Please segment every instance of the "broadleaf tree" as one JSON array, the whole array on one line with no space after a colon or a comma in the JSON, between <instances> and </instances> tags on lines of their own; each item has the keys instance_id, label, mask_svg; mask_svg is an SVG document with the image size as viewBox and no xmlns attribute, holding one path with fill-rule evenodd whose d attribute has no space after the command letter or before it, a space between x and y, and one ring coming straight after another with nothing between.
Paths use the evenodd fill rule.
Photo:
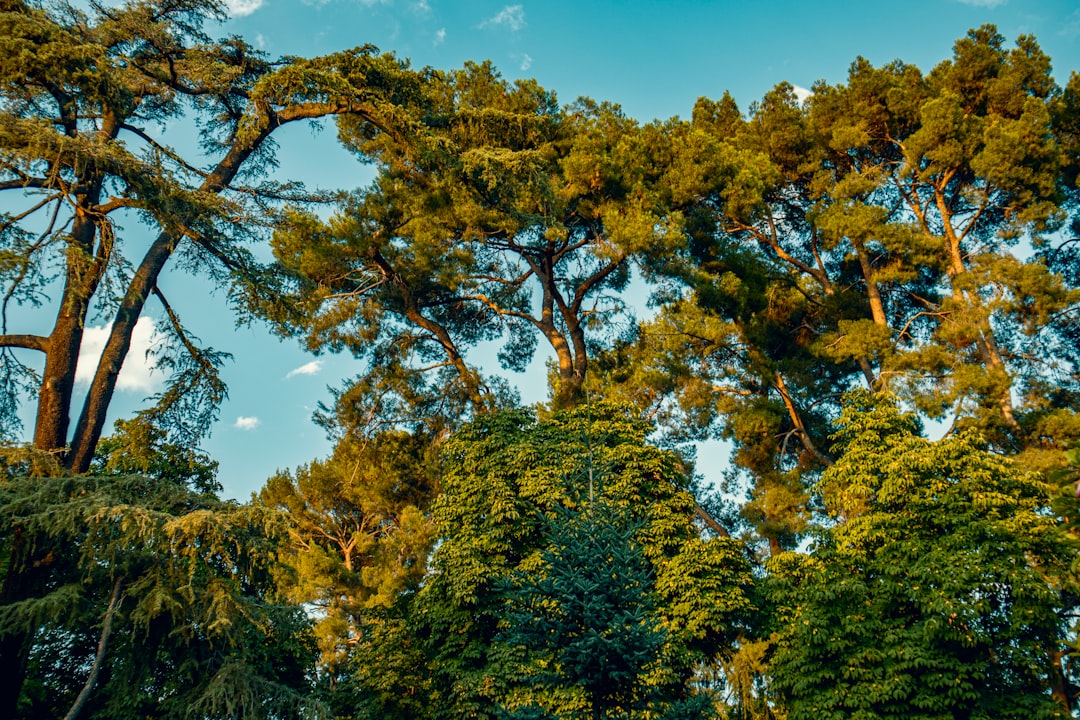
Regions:
<instances>
[{"instance_id":1,"label":"broadleaf tree","mask_svg":"<svg viewBox=\"0 0 1080 720\"><path fill-rule=\"evenodd\" d=\"M986 449L986 444L970 430L933 442L921 437L915 417L899 412L894 395L853 394L837 423L838 461L823 474L818 490L836 524L820 530L807 554L787 553L770 562L769 598L775 609L775 649L768 667L773 686L792 718L1067 717L1075 710L1075 677L1065 661L1075 643L1076 624L1069 625L1080 598L1075 565L1076 544L1049 510L1054 488L1037 475Z\"/></svg>"},{"instance_id":2,"label":"broadleaf tree","mask_svg":"<svg viewBox=\"0 0 1080 720\"><path fill-rule=\"evenodd\" d=\"M531 582L543 582L545 559L558 552L557 531L545 532L563 511L577 517L589 507L591 473L594 502L620 519L609 541L625 536L627 568L636 567L639 552L647 581L635 603L627 587L611 611L637 613L663 637L620 687L636 700L653 698L652 709L690 703L697 670L730 652L748 617L753 577L742 545L730 538L701 535L680 457L645 443L648 426L631 407L587 404L540 421L524 409L483 415L450 437L444 446L441 492L432 510L437 542L430 573L416 594L402 598L390 627L397 646L408 649L410 664L377 666L381 643L370 645L371 656L357 657L363 670L357 692L370 716L496 717L499 710L524 713L532 704L554 713L583 711L585 676L564 665L561 677L534 687L524 680L530 673L529 644L515 640L513 620L526 610L507 614L510 598L528 596ZM609 706L613 699L599 697L589 711ZM571 594L558 601L572 603Z\"/></svg>"}]
</instances>

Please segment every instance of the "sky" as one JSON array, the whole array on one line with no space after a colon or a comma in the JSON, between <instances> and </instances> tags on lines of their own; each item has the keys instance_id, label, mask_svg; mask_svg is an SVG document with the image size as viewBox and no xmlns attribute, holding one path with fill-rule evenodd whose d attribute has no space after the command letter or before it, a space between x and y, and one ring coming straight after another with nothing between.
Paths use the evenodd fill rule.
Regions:
<instances>
[{"instance_id":1,"label":"sky","mask_svg":"<svg viewBox=\"0 0 1080 720\"><path fill-rule=\"evenodd\" d=\"M910 0L904 3L862 2L771 2L676 0L670 2L530 0L509 4L496 0L229 0L230 18L219 27L206 28L212 35L239 35L272 56L317 56L369 43L411 60L414 67L457 68L467 61L491 60L507 79L534 77L566 104L581 96L619 103L627 114L643 121L689 116L696 98L731 93L744 111L774 85L785 80L806 91L817 81L842 82L853 59L862 55L878 66L898 58L927 70L950 55L952 44L971 28L992 22L1011 43L1019 34L1033 34L1053 61L1056 80L1063 85L1072 70L1080 70L1080 4L1075 0ZM332 402L331 391L363 369L350 357L308 355L297 341L276 339L263 326L236 326L223 293L204 281L174 270L161 280L162 289L204 343L234 354L222 373L231 391L204 449L218 461L225 496L245 500L273 474L327 455L331 445L310 418L320 402ZM279 136L277 179L302 179L309 187L348 188L364 185L371 172L338 146L331 124L321 129L288 126ZM111 417L124 416L161 387L164 378L150 366L145 351L157 341L161 313L150 305L123 371ZM525 374L509 374L527 403L543 400L545 383L542 357ZM707 477L722 472L720 450L703 450L698 467ZM87 355L103 341L105 330L100 324L88 331Z\"/></svg>"}]
</instances>

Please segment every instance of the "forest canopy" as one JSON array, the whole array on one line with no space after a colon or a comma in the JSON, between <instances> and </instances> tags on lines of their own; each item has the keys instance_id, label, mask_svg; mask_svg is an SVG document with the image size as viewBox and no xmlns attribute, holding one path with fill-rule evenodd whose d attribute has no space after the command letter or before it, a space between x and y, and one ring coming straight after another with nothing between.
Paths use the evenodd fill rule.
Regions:
<instances>
[{"instance_id":1,"label":"forest canopy","mask_svg":"<svg viewBox=\"0 0 1080 720\"><path fill-rule=\"evenodd\" d=\"M566 104L534 80L507 81L489 61L426 69L367 45L314 58L271 58L241 38L210 36L225 9L213 0L142 0L113 4L0 0L0 668L0 717L81 718L1063 718L1080 716L1080 256L1080 74L1059 79L1033 36L1008 41L990 24L969 31L933 69L855 58L844 83L819 82L804 99L786 82L742 110L730 95L698 100L689 119L638 121L613 103L582 98ZM217 461L201 448L228 390L219 370L230 349L205 346L161 287L175 269L223 286L239 321L260 323L314 353L350 353L362 366L315 415L335 444L331 455L273 475L248 502L221 500ZM340 147L373 169L373 179L335 192L313 191L273 170L281 127L333 118ZM169 380L148 406L105 427L136 326L152 304L167 320L153 359ZM501 371L524 371L538 351L548 356L547 401L526 408ZM732 449L721 483L705 483L692 444L722 438ZM86 384L75 380L90 321L110 317L104 349ZM197 148L168 143L179 126L199 137ZM498 346L498 368L475 361L480 346ZM20 402L36 407L31 427L20 427Z\"/></svg>"}]
</instances>

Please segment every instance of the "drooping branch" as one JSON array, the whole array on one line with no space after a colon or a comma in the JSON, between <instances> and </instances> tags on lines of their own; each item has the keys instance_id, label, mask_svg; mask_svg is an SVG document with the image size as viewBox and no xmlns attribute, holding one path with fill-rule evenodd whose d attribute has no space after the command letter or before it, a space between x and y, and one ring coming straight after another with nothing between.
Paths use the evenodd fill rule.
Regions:
<instances>
[{"instance_id":1,"label":"drooping branch","mask_svg":"<svg viewBox=\"0 0 1080 720\"><path fill-rule=\"evenodd\" d=\"M75 720L87 701L95 685L102 666L111 632L113 619L119 604L120 592L123 582L122 576L115 581L105 615L94 661L87 680L72 706L63 720Z\"/></svg>"}]
</instances>

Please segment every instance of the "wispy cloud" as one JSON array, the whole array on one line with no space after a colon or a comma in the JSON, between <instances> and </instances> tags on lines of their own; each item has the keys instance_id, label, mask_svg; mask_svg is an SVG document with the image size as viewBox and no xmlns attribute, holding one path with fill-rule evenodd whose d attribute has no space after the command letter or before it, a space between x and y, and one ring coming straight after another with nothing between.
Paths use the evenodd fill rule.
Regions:
<instances>
[{"instance_id":1,"label":"wispy cloud","mask_svg":"<svg viewBox=\"0 0 1080 720\"><path fill-rule=\"evenodd\" d=\"M531 68L533 60L529 54L523 54L520 66L520 71L527 71Z\"/></svg>"},{"instance_id":2,"label":"wispy cloud","mask_svg":"<svg viewBox=\"0 0 1080 720\"><path fill-rule=\"evenodd\" d=\"M116 389L122 391L138 391L152 393L160 389L162 378L148 352L164 340L163 336L158 332L153 318L143 316L137 322L132 333L131 346L123 364L117 380ZM75 382L83 384L87 384L91 382L96 371L98 363L111 330L110 326L90 326L84 330L83 339L77 364Z\"/></svg>"},{"instance_id":3,"label":"wispy cloud","mask_svg":"<svg viewBox=\"0 0 1080 720\"><path fill-rule=\"evenodd\" d=\"M245 431L255 430L260 424L260 418L253 416L238 416L234 423L234 427L240 430Z\"/></svg>"},{"instance_id":4,"label":"wispy cloud","mask_svg":"<svg viewBox=\"0 0 1080 720\"><path fill-rule=\"evenodd\" d=\"M285 377L287 379L300 375L315 375L321 371L323 364L323 360L313 360L290 371L289 371Z\"/></svg>"},{"instance_id":5,"label":"wispy cloud","mask_svg":"<svg viewBox=\"0 0 1080 720\"><path fill-rule=\"evenodd\" d=\"M423 14L427 14L431 12L431 8L427 0L418 0L413 6L414 10L418 12Z\"/></svg>"},{"instance_id":6,"label":"wispy cloud","mask_svg":"<svg viewBox=\"0 0 1080 720\"><path fill-rule=\"evenodd\" d=\"M481 28L493 26L500 26L505 27L512 31L517 31L521 29L526 25L523 5L518 4L504 7L498 14L484 21L480 25Z\"/></svg>"},{"instance_id":7,"label":"wispy cloud","mask_svg":"<svg viewBox=\"0 0 1080 720\"><path fill-rule=\"evenodd\" d=\"M979 7L990 8L997 7L1005 4L1008 0L960 0L958 1L964 4Z\"/></svg>"},{"instance_id":8,"label":"wispy cloud","mask_svg":"<svg viewBox=\"0 0 1080 720\"><path fill-rule=\"evenodd\" d=\"M229 14L233 17L242 17L250 15L259 9L263 4L265 0L225 0L225 4Z\"/></svg>"},{"instance_id":9,"label":"wispy cloud","mask_svg":"<svg viewBox=\"0 0 1080 720\"><path fill-rule=\"evenodd\" d=\"M446 28L441 28L435 32L434 37L433 45L437 46L442 44L445 40L446 36Z\"/></svg>"}]
</instances>

